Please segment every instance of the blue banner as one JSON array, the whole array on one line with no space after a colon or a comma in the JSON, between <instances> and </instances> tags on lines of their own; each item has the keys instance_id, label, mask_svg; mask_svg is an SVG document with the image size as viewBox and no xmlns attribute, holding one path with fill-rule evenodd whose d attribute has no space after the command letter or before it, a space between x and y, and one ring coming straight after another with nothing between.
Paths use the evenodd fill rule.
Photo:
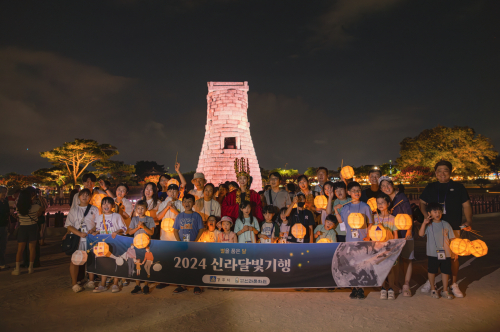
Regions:
<instances>
[{"instance_id":1,"label":"blue banner","mask_svg":"<svg viewBox=\"0 0 500 332\"><path fill-rule=\"evenodd\" d=\"M280 244L172 242L170 241L150 240L149 252L144 249L138 249L133 246L133 238L118 236L114 239L109 235L87 236L88 251L87 271L102 275L155 282L190 286L231 288L314 288L355 287L376 287L381 286L405 244L405 239L392 240L385 242L366 242L303 244L296 243ZM93 248L100 243L107 243L100 246L99 256L95 256Z\"/></svg>"}]
</instances>

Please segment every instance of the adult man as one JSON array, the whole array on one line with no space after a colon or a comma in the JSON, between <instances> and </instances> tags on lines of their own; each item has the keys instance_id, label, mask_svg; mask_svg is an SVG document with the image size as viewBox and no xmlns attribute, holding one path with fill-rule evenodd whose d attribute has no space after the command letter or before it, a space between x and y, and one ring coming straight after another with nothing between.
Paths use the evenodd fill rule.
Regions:
<instances>
[{"instance_id":1,"label":"adult man","mask_svg":"<svg viewBox=\"0 0 500 332\"><path fill-rule=\"evenodd\" d=\"M328 177L328 169L325 167L319 167L316 172L317 180L318 178L318 183L313 189L313 195L315 196L320 195L324 195L324 185L326 181L327 183Z\"/></svg>"},{"instance_id":2,"label":"adult man","mask_svg":"<svg viewBox=\"0 0 500 332\"><path fill-rule=\"evenodd\" d=\"M429 203L436 202L443 205L443 213L442 220L448 222L452 227L456 237L460 238L460 229L469 230L472 222L472 208L469 196L465 187L461 184L451 180L452 164L448 161L442 160L435 164L435 174L438 181L428 184L420 197L420 209L424 216L428 216L427 206ZM459 298L464 297L457 284L457 276L459 268L458 256L455 256L452 252L452 282L451 289L455 297ZM427 293L430 289L430 284L428 280L421 291ZM466 221L462 223L462 208L465 215Z\"/></svg>"},{"instance_id":3,"label":"adult man","mask_svg":"<svg viewBox=\"0 0 500 332\"><path fill-rule=\"evenodd\" d=\"M250 168L248 164L248 159L246 162L247 168L245 165L245 159L241 157L241 161L236 158L235 163L235 171L240 188L229 193L225 198L222 205L222 216L228 216L235 220L239 217L239 212L240 210L239 205L246 200L251 202L252 208L252 215L257 218L260 223L264 220L262 212L262 202L259 194L253 190L250 189Z\"/></svg>"},{"instance_id":4,"label":"adult man","mask_svg":"<svg viewBox=\"0 0 500 332\"><path fill-rule=\"evenodd\" d=\"M279 218L279 212L281 208L288 207L291 203L290 196L286 190L280 188L280 183L282 179L280 172L272 172L269 176L270 189L264 192L265 199L268 206L275 206L275 217Z\"/></svg>"},{"instance_id":5,"label":"adult man","mask_svg":"<svg viewBox=\"0 0 500 332\"><path fill-rule=\"evenodd\" d=\"M115 197L109 187L105 183L103 179L99 180L99 183L101 190L94 190L94 185L97 180L96 176L92 173L88 173L82 176L82 180L84 188L88 189L92 192L92 196L90 200L89 199L89 204L96 206L99 210L99 213L102 213L101 206L101 202L102 198L106 196L114 198ZM71 209L77 209L80 204L79 200L78 195L75 195L71 205Z\"/></svg>"},{"instance_id":6,"label":"adult man","mask_svg":"<svg viewBox=\"0 0 500 332\"><path fill-rule=\"evenodd\" d=\"M195 201L203 197L203 193L204 187L206 183L206 180L203 173L195 173L191 182L195 186L194 189L190 190L189 193L195 197Z\"/></svg>"},{"instance_id":7,"label":"adult man","mask_svg":"<svg viewBox=\"0 0 500 332\"><path fill-rule=\"evenodd\" d=\"M378 180L382 175L380 170L378 169L370 169L368 178L371 185L370 187L363 190L362 193L360 200L365 203L371 198L376 198L379 193L381 193L379 186Z\"/></svg>"}]
</instances>

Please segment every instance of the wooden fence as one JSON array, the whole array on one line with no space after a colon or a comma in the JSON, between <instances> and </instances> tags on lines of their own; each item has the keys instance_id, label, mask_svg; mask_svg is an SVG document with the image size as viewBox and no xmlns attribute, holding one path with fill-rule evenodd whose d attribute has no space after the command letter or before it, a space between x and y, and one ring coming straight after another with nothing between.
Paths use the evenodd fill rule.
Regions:
<instances>
[{"instance_id":1,"label":"wooden fence","mask_svg":"<svg viewBox=\"0 0 500 332\"><path fill-rule=\"evenodd\" d=\"M489 213L500 212L500 195L491 195L477 194L475 195L469 195L473 211L473 214L480 214ZM418 204L420 197L420 193L408 193L407 196L410 202Z\"/></svg>"}]
</instances>

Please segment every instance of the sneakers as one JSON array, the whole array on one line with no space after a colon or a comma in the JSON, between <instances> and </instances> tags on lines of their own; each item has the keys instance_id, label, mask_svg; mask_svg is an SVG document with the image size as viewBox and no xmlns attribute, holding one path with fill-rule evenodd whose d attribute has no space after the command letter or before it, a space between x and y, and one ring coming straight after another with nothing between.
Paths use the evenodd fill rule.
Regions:
<instances>
[{"instance_id":1,"label":"sneakers","mask_svg":"<svg viewBox=\"0 0 500 332\"><path fill-rule=\"evenodd\" d=\"M351 294L349 295L350 299L356 299L357 297L357 289L353 288Z\"/></svg>"},{"instance_id":2,"label":"sneakers","mask_svg":"<svg viewBox=\"0 0 500 332\"><path fill-rule=\"evenodd\" d=\"M431 297L437 299L439 299L440 298L438 293L437 290L432 290L431 293Z\"/></svg>"},{"instance_id":3,"label":"sneakers","mask_svg":"<svg viewBox=\"0 0 500 332\"><path fill-rule=\"evenodd\" d=\"M161 289L165 288L169 286L169 284L158 284L156 287L156 289Z\"/></svg>"},{"instance_id":4,"label":"sneakers","mask_svg":"<svg viewBox=\"0 0 500 332\"><path fill-rule=\"evenodd\" d=\"M113 285L111 288L112 293L115 293L120 292L120 289L118 285Z\"/></svg>"},{"instance_id":5,"label":"sneakers","mask_svg":"<svg viewBox=\"0 0 500 332\"><path fill-rule=\"evenodd\" d=\"M143 293L146 295L148 295L150 292L149 286L145 285L143 288Z\"/></svg>"},{"instance_id":6,"label":"sneakers","mask_svg":"<svg viewBox=\"0 0 500 332\"><path fill-rule=\"evenodd\" d=\"M106 287L100 285L94 289L93 292L95 293L99 293L104 292L108 290Z\"/></svg>"},{"instance_id":7,"label":"sneakers","mask_svg":"<svg viewBox=\"0 0 500 332\"><path fill-rule=\"evenodd\" d=\"M131 294L136 295L142 293L142 291L141 287L136 285L132 291L131 290Z\"/></svg>"},{"instance_id":8,"label":"sneakers","mask_svg":"<svg viewBox=\"0 0 500 332\"><path fill-rule=\"evenodd\" d=\"M90 289L94 289L95 287L95 283L94 281L90 281L90 280L83 286L86 288Z\"/></svg>"},{"instance_id":9,"label":"sneakers","mask_svg":"<svg viewBox=\"0 0 500 332\"><path fill-rule=\"evenodd\" d=\"M106 281L105 286L107 287L113 282L113 278L108 278Z\"/></svg>"},{"instance_id":10,"label":"sneakers","mask_svg":"<svg viewBox=\"0 0 500 332\"><path fill-rule=\"evenodd\" d=\"M443 291L442 293L441 291L441 296L446 299L451 300L454 298L450 293L449 291Z\"/></svg>"},{"instance_id":11,"label":"sneakers","mask_svg":"<svg viewBox=\"0 0 500 332\"><path fill-rule=\"evenodd\" d=\"M173 294L179 294L184 292L187 291L187 288L181 287L183 286L178 286L173 292Z\"/></svg>"},{"instance_id":12,"label":"sneakers","mask_svg":"<svg viewBox=\"0 0 500 332\"><path fill-rule=\"evenodd\" d=\"M122 287L125 287L129 285L130 283L127 281L123 281L122 285L124 286Z\"/></svg>"},{"instance_id":13,"label":"sneakers","mask_svg":"<svg viewBox=\"0 0 500 332\"><path fill-rule=\"evenodd\" d=\"M426 293L430 292L431 290L431 286L429 280L427 280L425 284L420 288L421 292ZM436 286L435 287L436 289Z\"/></svg>"},{"instance_id":14,"label":"sneakers","mask_svg":"<svg viewBox=\"0 0 500 332\"><path fill-rule=\"evenodd\" d=\"M14 269L11 273L11 275L19 275L20 274L20 270L18 269Z\"/></svg>"},{"instance_id":15,"label":"sneakers","mask_svg":"<svg viewBox=\"0 0 500 332\"><path fill-rule=\"evenodd\" d=\"M393 289L389 289L388 292L388 300L395 300L395 293Z\"/></svg>"},{"instance_id":16,"label":"sneakers","mask_svg":"<svg viewBox=\"0 0 500 332\"><path fill-rule=\"evenodd\" d=\"M463 298L464 296L462 292L460 290L458 286L459 285L455 283L451 285L451 290L453 294L456 298Z\"/></svg>"},{"instance_id":17,"label":"sneakers","mask_svg":"<svg viewBox=\"0 0 500 332\"><path fill-rule=\"evenodd\" d=\"M361 299L359 300L365 299L364 290L363 288L359 288L357 292L357 299Z\"/></svg>"},{"instance_id":18,"label":"sneakers","mask_svg":"<svg viewBox=\"0 0 500 332\"><path fill-rule=\"evenodd\" d=\"M72 288L72 290L76 293L80 292L84 290L83 287L79 286L81 285L75 284Z\"/></svg>"},{"instance_id":19,"label":"sneakers","mask_svg":"<svg viewBox=\"0 0 500 332\"><path fill-rule=\"evenodd\" d=\"M387 300L388 296L388 294L387 290L386 290L383 288L382 287L380 294L380 299L383 300Z\"/></svg>"}]
</instances>

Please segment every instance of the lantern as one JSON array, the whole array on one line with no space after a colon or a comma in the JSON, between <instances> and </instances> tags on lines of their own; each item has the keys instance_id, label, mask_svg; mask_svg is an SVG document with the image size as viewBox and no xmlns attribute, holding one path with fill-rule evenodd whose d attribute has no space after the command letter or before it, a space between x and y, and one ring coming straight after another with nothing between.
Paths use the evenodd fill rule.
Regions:
<instances>
[{"instance_id":1,"label":"lantern","mask_svg":"<svg viewBox=\"0 0 500 332\"><path fill-rule=\"evenodd\" d=\"M175 220L171 218L165 218L164 220L163 218L161 225L161 229L166 232L173 232L173 228L174 222Z\"/></svg>"},{"instance_id":2,"label":"lantern","mask_svg":"<svg viewBox=\"0 0 500 332\"><path fill-rule=\"evenodd\" d=\"M101 205L103 197L107 197L107 194L103 193L94 193L92 197L90 202L88 202L92 205L96 206L99 210L100 213L102 213Z\"/></svg>"},{"instance_id":3,"label":"lantern","mask_svg":"<svg viewBox=\"0 0 500 332\"><path fill-rule=\"evenodd\" d=\"M344 166L341 170L341 174L344 180L345 179L350 179L354 177L354 171L352 167L350 166Z\"/></svg>"},{"instance_id":4,"label":"lantern","mask_svg":"<svg viewBox=\"0 0 500 332\"><path fill-rule=\"evenodd\" d=\"M458 256L467 256L471 255L471 241L470 241L466 239L464 239L467 243L467 247L465 251L461 254Z\"/></svg>"},{"instance_id":5,"label":"lantern","mask_svg":"<svg viewBox=\"0 0 500 332\"><path fill-rule=\"evenodd\" d=\"M461 255L465 253L467 251L468 243L471 241L464 239L458 238L454 238L450 243L450 248L453 253L457 255Z\"/></svg>"},{"instance_id":6,"label":"lantern","mask_svg":"<svg viewBox=\"0 0 500 332\"><path fill-rule=\"evenodd\" d=\"M121 257L117 257L115 260L115 261L118 266L122 266L124 263L124 259Z\"/></svg>"},{"instance_id":7,"label":"lantern","mask_svg":"<svg viewBox=\"0 0 500 332\"><path fill-rule=\"evenodd\" d=\"M174 184L178 186L179 188L179 181L175 179L170 179L167 183L167 188L172 184Z\"/></svg>"},{"instance_id":8,"label":"lantern","mask_svg":"<svg viewBox=\"0 0 500 332\"><path fill-rule=\"evenodd\" d=\"M321 209L326 209L326 208L328 201L325 195L319 195L315 197L314 202L315 207Z\"/></svg>"},{"instance_id":9,"label":"lantern","mask_svg":"<svg viewBox=\"0 0 500 332\"><path fill-rule=\"evenodd\" d=\"M350 227L354 229L358 229L363 227L365 222L364 216L360 213L350 213L348 217L348 223Z\"/></svg>"},{"instance_id":10,"label":"lantern","mask_svg":"<svg viewBox=\"0 0 500 332\"><path fill-rule=\"evenodd\" d=\"M371 198L367 201L367 203L371 209L372 212L376 212L377 208L377 205L376 198L373 197Z\"/></svg>"},{"instance_id":11,"label":"lantern","mask_svg":"<svg viewBox=\"0 0 500 332\"><path fill-rule=\"evenodd\" d=\"M150 242L149 236L147 234L143 233L134 237L133 243L135 247L139 249L143 249L147 247Z\"/></svg>"},{"instance_id":12,"label":"lantern","mask_svg":"<svg viewBox=\"0 0 500 332\"><path fill-rule=\"evenodd\" d=\"M488 250L486 243L481 240L475 240L471 242L470 250L471 254L475 256L476 257L481 257L487 254Z\"/></svg>"},{"instance_id":13,"label":"lantern","mask_svg":"<svg viewBox=\"0 0 500 332\"><path fill-rule=\"evenodd\" d=\"M76 250L73 254L71 258L71 262L75 265L84 265L86 262L88 257L86 251L82 250Z\"/></svg>"},{"instance_id":14,"label":"lantern","mask_svg":"<svg viewBox=\"0 0 500 332\"><path fill-rule=\"evenodd\" d=\"M372 241L376 241L378 242L386 240L387 235L387 231L386 230L382 225L378 224L379 225L374 225L370 228L369 233L369 235Z\"/></svg>"},{"instance_id":15,"label":"lantern","mask_svg":"<svg viewBox=\"0 0 500 332\"><path fill-rule=\"evenodd\" d=\"M328 238L323 238L319 240L315 243L332 243L332 241Z\"/></svg>"},{"instance_id":16,"label":"lantern","mask_svg":"<svg viewBox=\"0 0 500 332\"><path fill-rule=\"evenodd\" d=\"M412 219L410 215L406 214L397 214L394 221L395 226L400 230L407 230L411 229L412 225Z\"/></svg>"},{"instance_id":17,"label":"lantern","mask_svg":"<svg viewBox=\"0 0 500 332\"><path fill-rule=\"evenodd\" d=\"M109 245L107 243L103 242L98 242L98 243L95 247L94 245L93 251L96 257L106 257L110 255L109 249Z\"/></svg>"},{"instance_id":18,"label":"lantern","mask_svg":"<svg viewBox=\"0 0 500 332\"><path fill-rule=\"evenodd\" d=\"M306 229L302 224L298 223L292 227L291 232L294 237L298 239L303 239L306 233Z\"/></svg>"},{"instance_id":19,"label":"lantern","mask_svg":"<svg viewBox=\"0 0 500 332\"><path fill-rule=\"evenodd\" d=\"M162 269L162 265L158 263L157 263L153 265L153 270L157 272L161 270Z\"/></svg>"},{"instance_id":20,"label":"lantern","mask_svg":"<svg viewBox=\"0 0 500 332\"><path fill-rule=\"evenodd\" d=\"M145 212L145 216L149 216L150 218L151 214L149 210Z\"/></svg>"}]
</instances>

